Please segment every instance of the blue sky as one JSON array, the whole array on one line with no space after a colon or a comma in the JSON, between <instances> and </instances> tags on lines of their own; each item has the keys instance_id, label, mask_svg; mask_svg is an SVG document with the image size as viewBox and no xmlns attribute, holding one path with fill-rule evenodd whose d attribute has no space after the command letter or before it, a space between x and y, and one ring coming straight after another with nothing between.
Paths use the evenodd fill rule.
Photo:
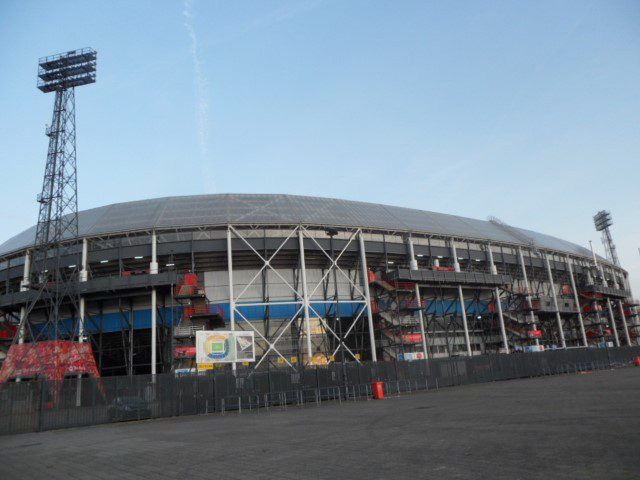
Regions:
<instances>
[{"instance_id":1,"label":"blue sky","mask_svg":"<svg viewBox=\"0 0 640 480\"><path fill-rule=\"evenodd\" d=\"M602 253L599 235L593 230L592 215L601 208L611 209L620 257L640 296L640 238L638 227L640 167L640 3L636 1L523 1L469 2L301 0L297 1L81 1L29 2L6 0L0 2L0 50L3 59L0 80L0 162L2 169L0 242L36 222L38 194L48 145L43 126L50 121L53 97L35 89L38 57L90 45L99 51L98 83L77 90L79 200L82 209L116 202L172 195L232 192L285 193L327 196L406 206L484 219L491 214L511 224L555 235L585 246L591 238Z\"/></svg>"}]
</instances>

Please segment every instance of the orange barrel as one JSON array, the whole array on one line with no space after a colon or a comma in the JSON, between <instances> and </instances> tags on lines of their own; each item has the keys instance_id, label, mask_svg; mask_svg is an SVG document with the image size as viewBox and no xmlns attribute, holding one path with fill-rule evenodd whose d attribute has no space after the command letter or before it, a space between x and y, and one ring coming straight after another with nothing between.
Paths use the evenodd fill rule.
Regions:
<instances>
[{"instance_id":1,"label":"orange barrel","mask_svg":"<svg viewBox=\"0 0 640 480\"><path fill-rule=\"evenodd\" d=\"M635 357L634 362L635 366L640 367L640 356L636 356L638 357Z\"/></svg>"},{"instance_id":2,"label":"orange barrel","mask_svg":"<svg viewBox=\"0 0 640 480\"><path fill-rule=\"evenodd\" d=\"M373 398L376 399L383 399L384 397L384 382L376 381L378 382L372 382L371 387L372 385Z\"/></svg>"}]
</instances>

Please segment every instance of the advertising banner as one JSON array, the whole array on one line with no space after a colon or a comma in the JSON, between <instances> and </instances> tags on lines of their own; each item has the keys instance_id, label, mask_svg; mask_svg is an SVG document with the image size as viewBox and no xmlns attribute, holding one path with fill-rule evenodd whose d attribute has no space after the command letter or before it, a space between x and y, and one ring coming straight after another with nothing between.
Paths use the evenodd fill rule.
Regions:
<instances>
[{"instance_id":1,"label":"advertising banner","mask_svg":"<svg viewBox=\"0 0 640 480\"><path fill-rule=\"evenodd\" d=\"M254 331L196 331L196 364L203 364L253 362L255 359Z\"/></svg>"},{"instance_id":2,"label":"advertising banner","mask_svg":"<svg viewBox=\"0 0 640 480\"><path fill-rule=\"evenodd\" d=\"M422 360L425 358L423 352L407 352L403 354L399 354L399 360L409 361Z\"/></svg>"}]
</instances>

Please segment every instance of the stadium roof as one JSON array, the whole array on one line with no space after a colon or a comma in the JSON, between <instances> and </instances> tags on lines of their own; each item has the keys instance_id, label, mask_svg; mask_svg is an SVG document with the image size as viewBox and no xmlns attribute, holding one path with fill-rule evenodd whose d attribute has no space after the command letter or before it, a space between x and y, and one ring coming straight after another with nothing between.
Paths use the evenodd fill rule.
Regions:
<instances>
[{"instance_id":1,"label":"stadium roof","mask_svg":"<svg viewBox=\"0 0 640 480\"><path fill-rule=\"evenodd\" d=\"M95 236L153 229L184 228L199 226L217 226L231 224L299 224L340 226L424 233L527 245L530 238L537 247L584 256L591 255L588 249L552 236L513 227L502 227L493 222L413 209L370 203L327 198L272 194L216 194L206 195L170 197L113 204L79 212L79 228L81 236ZM0 244L0 256L24 249L34 242L35 226Z\"/></svg>"}]
</instances>

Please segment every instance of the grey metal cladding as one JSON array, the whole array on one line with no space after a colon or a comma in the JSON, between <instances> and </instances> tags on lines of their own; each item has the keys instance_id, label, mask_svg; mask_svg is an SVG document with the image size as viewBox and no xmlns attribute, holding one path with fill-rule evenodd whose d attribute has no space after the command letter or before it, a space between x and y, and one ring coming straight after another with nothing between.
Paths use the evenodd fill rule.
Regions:
<instances>
[{"instance_id":1,"label":"grey metal cladding","mask_svg":"<svg viewBox=\"0 0 640 480\"><path fill-rule=\"evenodd\" d=\"M89 236L142 230L235 224L295 224L326 225L424 233L518 244L523 242L491 222L432 212L386 205L328 198L271 194L217 194L174 197L119 203L82 211L79 215L80 236ZM523 229L517 229L524 235L533 239L538 247L585 256L591 255L587 249L555 237ZM33 243L35 226L5 241L0 247L0 255L23 249Z\"/></svg>"}]
</instances>

